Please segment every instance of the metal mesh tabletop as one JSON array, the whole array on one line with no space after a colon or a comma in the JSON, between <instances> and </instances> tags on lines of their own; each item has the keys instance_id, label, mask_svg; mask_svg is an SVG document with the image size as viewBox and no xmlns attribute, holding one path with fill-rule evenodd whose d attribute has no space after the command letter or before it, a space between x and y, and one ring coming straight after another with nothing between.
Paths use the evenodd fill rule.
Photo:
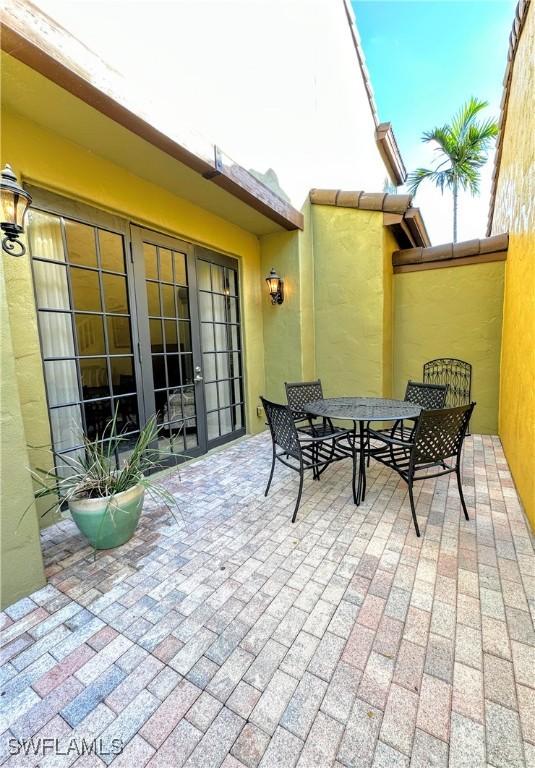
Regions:
<instances>
[{"instance_id":1,"label":"metal mesh tabletop","mask_svg":"<svg viewBox=\"0 0 535 768\"><path fill-rule=\"evenodd\" d=\"M355 422L384 421L417 418L422 410L420 406L406 401L369 397L343 397L339 398L332 398L306 403L302 409L310 415L335 419L351 420Z\"/></svg>"}]
</instances>

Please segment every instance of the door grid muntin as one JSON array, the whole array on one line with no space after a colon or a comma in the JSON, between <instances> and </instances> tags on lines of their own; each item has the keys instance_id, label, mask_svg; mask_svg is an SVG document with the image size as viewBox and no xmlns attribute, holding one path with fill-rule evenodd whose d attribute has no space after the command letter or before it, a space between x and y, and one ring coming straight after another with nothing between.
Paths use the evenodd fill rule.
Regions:
<instances>
[{"instance_id":1,"label":"door grid muntin","mask_svg":"<svg viewBox=\"0 0 535 768\"><path fill-rule=\"evenodd\" d=\"M191 292L191 270L186 252L181 252L178 241L175 248L165 247L155 242L146 242L146 235L142 245L145 287L147 303L149 329L150 359L153 380L154 406L158 422L161 427L160 450L176 453L187 452L199 448L197 409L197 401L194 379L194 355L190 300Z\"/></svg>"},{"instance_id":2,"label":"door grid muntin","mask_svg":"<svg viewBox=\"0 0 535 768\"><path fill-rule=\"evenodd\" d=\"M208 442L215 444L230 439L244 432L244 386L243 379L238 265L236 261L205 249L198 249L197 270L202 353Z\"/></svg>"},{"instance_id":3,"label":"door grid muntin","mask_svg":"<svg viewBox=\"0 0 535 768\"><path fill-rule=\"evenodd\" d=\"M50 217L59 229L60 258L41 253L32 240L33 234L31 220L28 231L46 391L52 437L58 453L75 456L83 446L81 439L58 442L54 414L67 409L75 409L81 430L93 436L109 417L116 402L130 404L124 449L116 459L119 466L128 455L128 443L137 437L139 429L156 410L155 392L165 392L168 416L161 421L169 425L181 424L184 435L178 439L187 456L203 453L210 447L230 440L245 432L240 306L237 260L168 236L140 229L124 220L82 203L33 187L29 187L35 203L32 215ZM62 306L40 302L39 289L40 270L63 270L67 298ZM76 385L68 398L56 399L48 383L48 368L57 362L74 366ZM147 359L152 363L149 320L161 323L161 349L154 353L164 358L164 385L155 388L152 365L148 370ZM156 249L158 272L145 275L145 265L136 264L136 232L148 234ZM70 226L77 226L90 233L94 255L71 258L66 230ZM44 324L43 317L59 318L71 336L71 349L54 349L53 335L49 332L54 323ZM73 269L75 277L82 275L94 285L97 306L77 306L77 296L84 296L84 291L77 291L78 278L73 279ZM88 379L86 367L94 360L101 363L107 389L98 392ZM120 243L120 263L107 263L102 252L101 238L111 238ZM172 256L172 274L163 275L159 249L184 255L183 265L179 270ZM83 354L91 333L81 323L81 318L100 331L102 342L98 353ZM210 407L206 410L202 371L207 358L213 356L213 371L204 378L215 394ZM149 282L157 284L161 312L149 314L146 286ZM122 284L123 306L109 306L107 282ZM201 261L209 264L211 284L198 291L196 267ZM116 365L127 360L131 383L126 389L117 383ZM214 348L201 351L200 330L207 325L212 327ZM200 322L199 303L202 294L207 294L212 308L210 319ZM174 303L182 295L174 316L164 308L166 286L172 286ZM185 411L183 398L170 403L169 396L194 391L193 411ZM175 359L175 381L169 379L168 355ZM207 436L207 418L217 421L217 432ZM176 329L176 348L171 328L172 322Z\"/></svg>"},{"instance_id":4,"label":"door grid muntin","mask_svg":"<svg viewBox=\"0 0 535 768\"><path fill-rule=\"evenodd\" d=\"M99 224L49 211L45 208L32 207L28 232L46 392L54 451L61 456L76 456L83 445L82 430L90 439L101 433L118 406L117 424L125 439L116 457L117 465L122 464L127 457L132 443L139 433L140 417L137 362L135 358L130 288L127 273L127 244L123 232L105 228ZM56 230L57 239L53 247L56 258L44 254L47 246L37 240L39 221ZM66 382L71 377L72 390L69 397L55 391L53 371L62 367ZM56 278L63 285L63 296L55 302L46 297L48 279L52 284ZM113 279L121 285L119 305L112 305L113 293L108 287ZM82 291L84 279L98 289L92 294L97 308L83 303L92 296L90 291ZM49 332L54 323L63 331L68 349L59 349L59 334ZM106 240L115 243L115 263L108 263L110 254L103 244ZM86 241L81 250L68 233L77 232ZM67 417L72 420L73 427L68 438L64 435ZM97 337L96 348L91 353L87 351Z\"/></svg>"}]
</instances>

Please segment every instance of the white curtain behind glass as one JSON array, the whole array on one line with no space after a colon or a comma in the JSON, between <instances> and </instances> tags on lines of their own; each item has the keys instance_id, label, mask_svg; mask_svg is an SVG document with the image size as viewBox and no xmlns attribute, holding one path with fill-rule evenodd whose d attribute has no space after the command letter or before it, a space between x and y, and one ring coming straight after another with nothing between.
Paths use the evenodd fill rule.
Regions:
<instances>
[{"instance_id":1,"label":"white curtain behind glass","mask_svg":"<svg viewBox=\"0 0 535 768\"><path fill-rule=\"evenodd\" d=\"M212 291L212 294L201 291L200 296L201 332L201 343L204 354L204 371L205 379L215 379L217 383L207 383L204 390L205 396L206 410L215 412L207 414L208 439L213 439L232 431L230 411L227 407L230 403L229 374L228 345L225 304L226 302L223 266L212 264L210 268L206 262L199 261L198 271L200 287ZM211 268L211 281L207 270ZM219 406L219 412L215 411Z\"/></svg>"},{"instance_id":2,"label":"white curtain behind glass","mask_svg":"<svg viewBox=\"0 0 535 768\"><path fill-rule=\"evenodd\" d=\"M39 310L53 309L65 311L61 312L38 311L48 397L50 406L77 402L79 398L75 359L47 362L46 358L74 358L74 343L71 316L67 313L70 308L65 260L60 218L31 209L29 229L37 303ZM51 414L54 448L59 451L80 444L82 432L81 407L78 405L52 410ZM52 261L62 263L53 265ZM34 259L43 259L47 261L38 261Z\"/></svg>"}]
</instances>

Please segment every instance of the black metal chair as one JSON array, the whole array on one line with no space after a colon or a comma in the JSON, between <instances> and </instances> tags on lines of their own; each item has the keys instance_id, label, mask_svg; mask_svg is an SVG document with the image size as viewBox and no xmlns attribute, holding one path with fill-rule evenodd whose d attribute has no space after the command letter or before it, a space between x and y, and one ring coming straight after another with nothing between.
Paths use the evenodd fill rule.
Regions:
<instances>
[{"instance_id":1,"label":"black metal chair","mask_svg":"<svg viewBox=\"0 0 535 768\"><path fill-rule=\"evenodd\" d=\"M340 438L345 431L345 435L353 435L353 430L333 426L331 419L324 417L319 421L302 410L307 403L324 399L321 379L307 382L285 382L287 401L297 427L298 431L316 437L325 437L335 434ZM318 479L328 466L327 464L314 472L314 478Z\"/></svg>"},{"instance_id":2,"label":"black metal chair","mask_svg":"<svg viewBox=\"0 0 535 768\"><path fill-rule=\"evenodd\" d=\"M381 447L371 449L371 456L395 471L407 482L412 516L417 536L421 536L416 516L413 492L413 482L452 473L456 474L459 493L465 519L469 519L461 485L461 450L475 402L470 404L453 408L422 411L409 440L403 440L369 429L371 437L384 443ZM441 470L428 475L428 470L434 468Z\"/></svg>"},{"instance_id":3,"label":"black metal chair","mask_svg":"<svg viewBox=\"0 0 535 768\"><path fill-rule=\"evenodd\" d=\"M328 435L320 436L303 433L298 430L294 420L294 415L288 406L271 402L262 397L261 401L265 411L272 438L273 451L271 471L264 496L267 496L272 482L276 460L298 472L300 477L298 495L291 522L295 522L302 495L305 470L312 470L314 478L318 479L321 471L331 463L353 456L353 450L349 443L347 447L341 447L338 442L348 438L347 430L337 430L335 426Z\"/></svg>"},{"instance_id":4,"label":"black metal chair","mask_svg":"<svg viewBox=\"0 0 535 768\"><path fill-rule=\"evenodd\" d=\"M448 387L446 384L432 384L424 382L417 382L409 380L407 384L404 400L413 403L420 405L426 410L437 409L444 409L446 402Z\"/></svg>"},{"instance_id":5,"label":"black metal chair","mask_svg":"<svg viewBox=\"0 0 535 768\"><path fill-rule=\"evenodd\" d=\"M438 384L431 384L409 380L407 384L404 399L407 402L414 403L427 410L445 408L448 385ZM401 440L405 440L404 421L399 419L390 427L375 432L392 437L398 436ZM371 448L368 453L368 467L370 462ZM412 431L415 421L414 419L410 419L413 423Z\"/></svg>"},{"instance_id":6,"label":"black metal chair","mask_svg":"<svg viewBox=\"0 0 535 768\"><path fill-rule=\"evenodd\" d=\"M312 417L303 410L305 404L311 402L319 400L323 400L323 391L320 379L307 382L285 382L285 387L288 405L292 413L293 419L297 426L298 430L316 436L320 436L333 433L334 428L329 419L324 418L319 422Z\"/></svg>"}]
</instances>

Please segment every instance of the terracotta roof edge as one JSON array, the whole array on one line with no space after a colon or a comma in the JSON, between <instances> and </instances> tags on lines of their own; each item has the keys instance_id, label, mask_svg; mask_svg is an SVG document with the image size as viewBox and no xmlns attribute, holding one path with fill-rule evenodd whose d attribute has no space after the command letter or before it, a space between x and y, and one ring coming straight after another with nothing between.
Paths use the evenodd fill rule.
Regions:
<instances>
[{"instance_id":1,"label":"terracotta roof edge","mask_svg":"<svg viewBox=\"0 0 535 768\"><path fill-rule=\"evenodd\" d=\"M357 208L363 210L369 210L404 214L408 211L420 211L411 207L412 199L411 194L393 194L382 192L374 192L325 189L312 188L309 193L309 199L312 204L333 205L340 207Z\"/></svg>"},{"instance_id":2,"label":"terracotta roof edge","mask_svg":"<svg viewBox=\"0 0 535 768\"><path fill-rule=\"evenodd\" d=\"M405 183L407 176L407 172L395 135L391 122L382 122L376 127L375 137L379 150L383 156L383 160L388 166L395 181L398 186Z\"/></svg>"},{"instance_id":3,"label":"terracotta roof edge","mask_svg":"<svg viewBox=\"0 0 535 768\"><path fill-rule=\"evenodd\" d=\"M446 243L427 247L401 249L392 253L392 261L394 266L420 263L428 261L445 261L480 256L484 258L487 254L494 253L507 252L509 238L508 233L502 233L487 238L464 241L457 243Z\"/></svg>"}]
</instances>

